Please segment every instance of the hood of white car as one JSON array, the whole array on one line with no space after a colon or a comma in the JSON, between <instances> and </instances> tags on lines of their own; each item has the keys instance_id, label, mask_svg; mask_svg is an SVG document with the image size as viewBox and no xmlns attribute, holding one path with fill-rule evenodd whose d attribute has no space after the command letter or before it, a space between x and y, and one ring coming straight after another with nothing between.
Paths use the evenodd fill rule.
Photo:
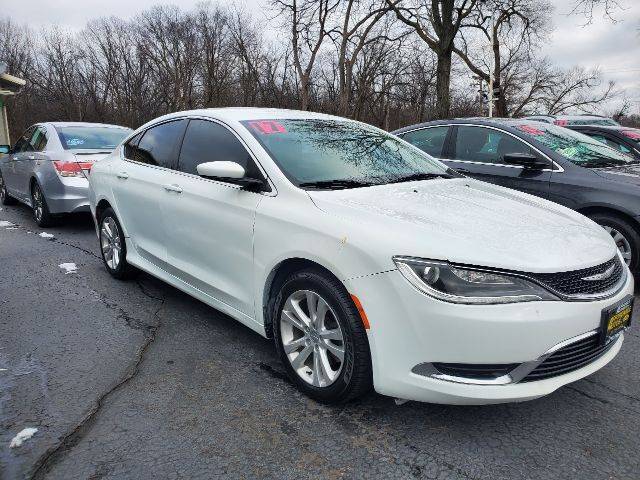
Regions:
<instances>
[{"instance_id":1,"label":"hood of white car","mask_svg":"<svg viewBox=\"0 0 640 480\"><path fill-rule=\"evenodd\" d=\"M441 179L341 190L308 192L314 202L321 210L346 220L352 227L351 238L384 256L402 255L449 261L455 263L499 268L527 272L556 272L573 270L596 265L611 259L616 253L616 247L611 237L600 227L585 217L569 209L545 200L501 187L470 179Z\"/></svg>"}]
</instances>

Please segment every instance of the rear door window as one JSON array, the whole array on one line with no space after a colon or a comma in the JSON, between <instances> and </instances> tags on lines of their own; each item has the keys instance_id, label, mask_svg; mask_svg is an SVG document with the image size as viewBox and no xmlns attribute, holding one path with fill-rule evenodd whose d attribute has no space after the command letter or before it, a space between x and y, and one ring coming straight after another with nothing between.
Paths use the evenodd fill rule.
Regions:
<instances>
[{"instance_id":1,"label":"rear door window","mask_svg":"<svg viewBox=\"0 0 640 480\"><path fill-rule=\"evenodd\" d=\"M431 127L412 131L402 135L403 139L425 152L434 157L440 158L442 155L449 128L448 126L440 126L438 127Z\"/></svg>"},{"instance_id":2,"label":"rear door window","mask_svg":"<svg viewBox=\"0 0 640 480\"><path fill-rule=\"evenodd\" d=\"M33 126L27 129L18 140L15 145L13 150L15 154L16 153L32 150L32 147L30 143L31 139L32 138L36 128L37 127Z\"/></svg>"},{"instance_id":3,"label":"rear door window","mask_svg":"<svg viewBox=\"0 0 640 480\"><path fill-rule=\"evenodd\" d=\"M245 170L248 177L257 178L263 178L247 150L237 138L225 127L215 122L193 118L189 123L181 148L178 169L183 172L197 175L197 165L205 162L228 161L240 164Z\"/></svg>"},{"instance_id":4,"label":"rear door window","mask_svg":"<svg viewBox=\"0 0 640 480\"><path fill-rule=\"evenodd\" d=\"M455 145L455 159L495 164L504 164L503 159L504 155L514 153L533 154L532 149L522 141L515 137L504 132L488 128L476 126L458 126Z\"/></svg>"},{"instance_id":5,"label":"rear door window","mask_svg":"<svg viewBox=\"0 0 640 480\"><path fill-rule=\"evenodd\" d=\"M180 141L182 140L186 124L186 120L177 120L160 124L150 128L144 132L137 145L132 144L137 136L130 141L125 148L125 155L132 160L142 163L166 168L175 169L177 164L176 159Z\"/></svg>"}]
</instances>

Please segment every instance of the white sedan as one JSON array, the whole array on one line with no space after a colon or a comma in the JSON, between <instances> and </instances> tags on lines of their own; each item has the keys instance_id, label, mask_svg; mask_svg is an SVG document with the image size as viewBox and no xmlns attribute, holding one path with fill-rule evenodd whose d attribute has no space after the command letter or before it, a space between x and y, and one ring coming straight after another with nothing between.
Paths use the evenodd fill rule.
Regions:
<instances>
[{"instance_id":1,"label":"white sedan","mask_svg":"<svg viewBox=\"0 0 640 480\"><path fill-rule=\"evenodd\" d=\"M631 318L633 279L610 236L599 226L578 213L539 198L463 177L397 137L365 124L327 115L284 110L233 108L180 112L157 118L136 130L107 158L94 166L90 180L90 199L105 266L114 277L124 279L142 269L227 314L266 337L272 337L290 379L306 394L322 402L346 401L371 389L396 398L442 403L477 404L528 400L539 397L601 369L618 354Z\"/></svg>"}]
</instances>

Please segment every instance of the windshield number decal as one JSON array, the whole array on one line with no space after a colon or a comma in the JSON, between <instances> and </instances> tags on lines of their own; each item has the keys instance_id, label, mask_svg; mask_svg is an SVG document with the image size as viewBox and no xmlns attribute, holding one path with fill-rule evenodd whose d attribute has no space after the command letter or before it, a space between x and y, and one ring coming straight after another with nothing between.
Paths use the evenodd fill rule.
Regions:
<instances>
[{"instance_id":1,"label":"windshield number decal","mask_svg":"<svg viewBox=\"0 0 640 480\"><path fill-rule=\"evenodd\" d=\"M257 132L262 135L266 135L280 133L286 133L286 130L284 126L278 122L273 120L261 120L259 121L253 121L249 122L249 126Z\"/></svg>"},{"instance_id":2,"label":"windshield number decal","mask_svg":"<svg viewBox=\"0 0 640 480\"><path fill-rule=\"evenodd\" d=\"M529 125L519 125L518 128L526 133L530 134L531 135L544 135L543 131L539 129Z\"/></svg>"}]
</instances>

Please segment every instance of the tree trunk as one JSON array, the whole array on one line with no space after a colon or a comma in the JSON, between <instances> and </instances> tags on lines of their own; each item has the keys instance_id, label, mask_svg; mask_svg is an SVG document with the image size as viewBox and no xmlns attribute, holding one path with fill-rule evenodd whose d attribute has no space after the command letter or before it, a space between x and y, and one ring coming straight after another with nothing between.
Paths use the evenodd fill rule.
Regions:
<instances>
[{"instance_id":1,"label":"tree trunk","mask_svg":"<svg viewBox=\"0 0 640 480\"><path fill-rule=\"evenodd\" d=\"M450 79L451 75L452 51L447 51L445 52L438 52L436 74L436 108L435 115L437 119L445 119L449 117L450 113Z\"/></svg>"}]
</instances>

